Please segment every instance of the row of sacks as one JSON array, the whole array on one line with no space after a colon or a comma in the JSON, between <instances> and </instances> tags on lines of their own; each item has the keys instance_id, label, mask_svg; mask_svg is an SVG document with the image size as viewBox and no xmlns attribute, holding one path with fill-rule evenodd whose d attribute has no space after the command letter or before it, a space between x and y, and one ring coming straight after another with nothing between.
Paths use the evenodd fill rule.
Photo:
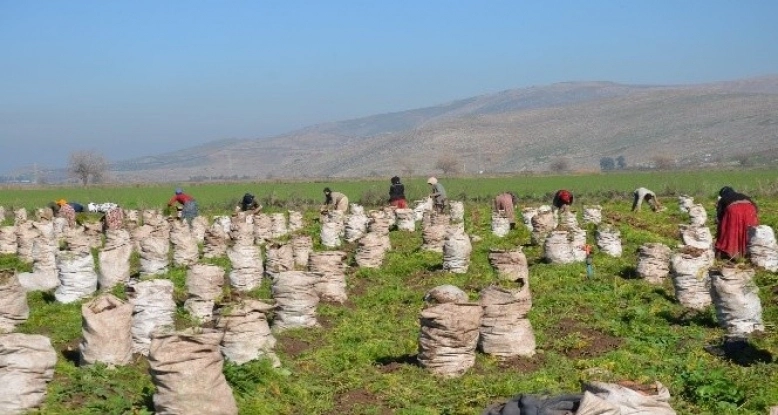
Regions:
<instances>
[{"instance_id":1,"label":"row of sacks","mask_svg":"<svg viewBox=\"0 0 778 415\"><path fill-rule=\"evenodd\" d=\"M224 361L222 349L228 334L224 330L204 329L192 329L178 332L155 332L152 337L148 356L150 377L155 387L153 402L155 412L161 414L204 413L219 415L238 415L238 409L231 389L222 371ZM0 388L0 414L19 415L38 407L44 402L47 391L47 383L53 379L57 356L49 338L41 335L13 333L0 335L0 378L7 387ZM113 310L102 314L123 317L126 313L120 313L126 307L119 300L103 297L96 300L91 306ZM127 352L122 332L112 338L106 338L106 343L99 352L123 354ZM95 328L94 324L85 328L85 337L80 344L82 360L91 356L95 351L95 335L86 331ZM113 321L100 321L106 331L110 331ZM94 318L86 322L98 324Z\"/></svg>"},{"instance_id":2,"label":"row of sacks","mask_svg":"<svg viewBox=\"0 0 778 415\"><path fill-rule=\"evenodd\" d=\"M551 206L547 205L543 205L539 207L526 207L522 209L522 219L525 227L530 231L549 232L555 228L561 223L569 227L578 227L576 212L572 211L562 212L558 217L554 216ZM584 224L600 224L602 220L602 207L599 205L583 205L582 219ZM533 218L541 214L540 217L533 222Z\"/></svg>"},{"instance_id":3,"label":"row of sacks","mask_svg":"<svg viewBox=\"0 0 778 415\"><path fill-rule=\"evenodd\" d=\"M636 269L638 276L653 284L662 284L667 278L671 278L677 300L685 307L696 310L704 310L713 303L719 323L731 335L746 334L756 331L764 331L761 302L758 295L758 288L754 281L754 269L740 266L730 266L714 267L714 252L709 249L702 249L686 246L673 253L668 246L657 243L648 243L639 247L638 262Z\"/></svg>"},{"instance_id":4,"label":"row of sacks","mask_svg":"<svg viewBox=\"0 0 778 415\"><path fill-rule=\"evenodd\" d=\"M476 350L500 357L521 356L531 357L535 354L536 343L532 326L527 316L532 304L531 296L528 284L518 284L514 289L494 285L482 289L477 303L470 302L467 294L455 286L445 285L434 288L425 294L424 298L426 305L420 315L420 326L418 363L433 374L452 377L461 375L474 365Z\"/></svg>"}]
</instances>

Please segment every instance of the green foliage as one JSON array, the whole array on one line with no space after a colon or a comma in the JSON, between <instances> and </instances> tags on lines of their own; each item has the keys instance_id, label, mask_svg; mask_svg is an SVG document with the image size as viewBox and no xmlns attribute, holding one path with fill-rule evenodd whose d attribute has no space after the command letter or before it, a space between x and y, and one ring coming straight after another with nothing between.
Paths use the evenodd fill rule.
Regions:
<instances>
[{"instance_id":1,"label":"green foliage","mask_svg":"<svg viewBox=\"0 0 778 415\"><path fill-rule=\"evenodd\" d=\"M241 414L385 414L471 414L521 393L580 392L580 382L629 380L646 384L659 381L670 389L672 405L679 414L714 413L762 414L778 402L778 373L776 360L745 366L705 353L703 347L718 342L724 334L712 309L691 314L676 302L671 282L655 286L634 278L637 247L646 242L678 243L678 224L688 221L669 196L681 192L697 196L712 216L716 190L725 183L756 196L762 223L778 227L778 201L775 197L775 172L752 171L675 174L613 172L606 175L441 179L451 195L467 195L465 229L480 240L474 241L470 269L463 275L441 271L442 254L420 250L421 232L390 232L392 247L380 269L348 269L347 276L349 300L344 304L319 303L317 311L322 327L278 333L276 350L283 367L274 369L267 359L240 365L225 362L224 375L233 389ZM536 336L537 354L531 358L508 360L477 353L475 366L459 379L436 378L417 365L419 318L425 291L442 284L455 284L475 300L482 288L499 282L487 259L490 248L513 249L521 246L528 259L533 306L528 315ZM153 389L144 357L124 368L78 367L73 363L81 333L80 303L58 304L50 293L29 292L30 317L17 331L48 335L60 356L41 414L151 414ZM587 279L584 264L552 265L542 262L542 248L529 245L530 234L521 224L504 239L490 234L490 203L494 194L507 190L518 191L521 207L549 202L551 193L563 187L575 190L577 204L603 204L604 219L621 230L624 255L616 259L594 250L594 278ZM321 202L321 188L329 186L357 200L367 193L382 205L388 180L373 181L207 185L184 186L186 191L197 197L205 214L226 214L236 199L248 190L260 197L267 211L281 211L293 207L304 211L306 226L300 233L310 235L320 251L317 205ZM73 200L118 201L130 207L162 207L176 186L129 188L74 189ZM778 339L773 331L778 315L778 275L758 270L756 278L768 333L751 339L754 346L775 356L778 352ZM0 205L32 206L72 190L60 188L0 193ZM631 191L642 184L659 192L667 211L630 213ZM179 327L196 325L184 310L186 269L175 267L161 277L174 281ZM271 298L270 281L266 281L250 294L226 291L220 305L229 305L234 298ZM423 197L428 190L423 179L403 178L410 199ZM0 269L30 271L30 265L11 255L0 255ZM223 257L204 261L229 269L229 259ZM609 340L615 344L599 352L593 351ZM132 256L132 273L138 272L138 257ZM124 297L122 285L111 292ZM594 244L592 226L588 242ZM342 249L353 252L353 244Z\"/></svg>"}]
</instances>

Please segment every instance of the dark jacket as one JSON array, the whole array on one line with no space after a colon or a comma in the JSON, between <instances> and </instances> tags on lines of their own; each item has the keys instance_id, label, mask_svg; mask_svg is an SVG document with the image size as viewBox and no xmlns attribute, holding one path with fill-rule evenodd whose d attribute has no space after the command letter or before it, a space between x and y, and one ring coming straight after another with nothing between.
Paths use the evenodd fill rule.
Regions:
<instances>
[{"instance_id":1,"label":"dark jacket","mask_svg":"<svg viewBox=\"0 0 778 415\"><path fill-rule=\"evenodd\" d=\"M390 202L398 200L404 200L405 198L404 189L404 185L401 183L391 184L389 191L389 200Z\"/></svg>"}]
</instances>

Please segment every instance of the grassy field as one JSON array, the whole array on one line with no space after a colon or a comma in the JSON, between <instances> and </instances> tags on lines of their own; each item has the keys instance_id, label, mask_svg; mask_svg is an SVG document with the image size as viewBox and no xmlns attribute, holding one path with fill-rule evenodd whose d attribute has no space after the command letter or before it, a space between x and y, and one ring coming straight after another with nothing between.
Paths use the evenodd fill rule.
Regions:
<instances>
[{"instance_id":1,"label":"grassy field","mask_svg":"<svg viewBox=\"0 0 778 415\"><path fill-rule=\"evenodd\" d=\"M547 176L532 175L505 177L440 178L451 199L474 201L490 200L494 195L509 190L516 192L522 200L536 201L550 198L556 190L564 188L579 196L579 202L586 203L604 202L627 196L637 187L647 187L660 195L671 196L685 193L709 201L715 200L718 190L726 184L755 197L778 195L778 170L732 170L721 171L626 172L622 173ZM304 207L323 201L322 189L326 186L346 194L351 201L369 205L382 203L388 194L389 178L376 179L319 181L313 182L260 182L209 184L181 184L185 191L195 197L205 213L216 213L230 210L246 192L254 193L268 207ZM71 187L0 188L0 207L33 209L60 198L85 204L89 202L114 202L131 209L160 208L167 203L177 185L155 185ZM424 198L429 192L425 176L404 179L408 200Z\"/></svg>"},{"instance_id":2,"label":"grassy field","mask_svg":"<svg viewBox=\"0 0 778 415\"><path fill-rule=\"evenodd\" d=\"M756 195L762 223L778 228L778 202L775 171L639 174L442 180L453 197L466 194L466 231L483 239L473 244L472 265L465 275L441 271L442 254L421 251L421 233L390 233L393 248L380 269L348 269L349 301L343 305L321 303L318 309L321 328L289 331L278 335L277 349L283 368L274 370L266 360L238 366L227 363L224 370L242 414L478 414L492 403L504 401L520 393L545 393L580 392L580 382L588 380L652 382L659 381L670 389L672 405L679 414L765 414L769 406L778 405L778 336L775 331L778 318L778 274L757 271L766 332L750 339L760 358L742 362L723 360L704 351L703 346L719 343L723 335L712 309L698 314L687 313L675 299L672 284L653 286L632 277L637 247L646 242L677 243L677 224L689 222L670 198L666 197L667 212L631 214L629 192L641 184L667 196L678 193L697 194L713 218L715 193L724 184ZM579 203L603 203L606 220L620 228L625 252L621 259L594 253L595 277L587 280L583 264L551 265L541 261L542 249L527 245L533 306L529 315L537 340L537 354L533 358L501 359L478 353L475 366L462 377L451 379L436 378L414 363L418 351L419 317L425 291L442 284L453 284L465 290L474 301L481 289L497 281L487 259L488 249L529 244L529 233L522 227L503 239L490 235L488 203L478 202L504 189L516 190L524 199L543 200L561 186L580 194ZM42 414L151 414L153 390L145 358L138 357L133 365L112 370L102 367L79 368L73 361L81 334L80 304L58 305L48 293L29 293L30 318L18 331L49 335L60 355ZM383 197L389 180L361 182L203 185L186 187L214 213L223 213L247 190L267 199L272 195L278 200L277 207L318 202L322 186L367 198L373 191ZM33 207L59 196L81 201L117 201L129 207L162 207L175 186L145 188L117 188L6 190L0 192L0 205ZM179 307L183 302L185 269L173 268L165 277L175 281ZM0 268L26 270L30 267L13 256L0 257ZM423 178L407 182L411 199L426 192ZM317 235L316 211L308 210L306 232ZM269 281L250 296L270 299ZM215 261L228 267L229 260Z\"/></svg>"}]
</instances>

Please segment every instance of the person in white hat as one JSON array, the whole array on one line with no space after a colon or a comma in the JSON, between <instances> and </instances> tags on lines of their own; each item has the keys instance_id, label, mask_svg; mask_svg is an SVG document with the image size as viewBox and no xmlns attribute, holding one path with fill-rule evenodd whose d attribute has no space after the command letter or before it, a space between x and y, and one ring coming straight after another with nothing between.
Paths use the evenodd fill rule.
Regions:
<instances>
[{"instance_id":1,"label":"person in white hat","mask_svg":"<svg viewBox=\"0 0 778 415\"><path fill-rule=\"evenodd\" d=\"M431 187L431 191L430 196L433 201L433 206L434 210L438 213L443 213L447 202L447 197L445 189L438 181L435 177L430 177L427 182Z\"/></svg>"}]
</instances>

